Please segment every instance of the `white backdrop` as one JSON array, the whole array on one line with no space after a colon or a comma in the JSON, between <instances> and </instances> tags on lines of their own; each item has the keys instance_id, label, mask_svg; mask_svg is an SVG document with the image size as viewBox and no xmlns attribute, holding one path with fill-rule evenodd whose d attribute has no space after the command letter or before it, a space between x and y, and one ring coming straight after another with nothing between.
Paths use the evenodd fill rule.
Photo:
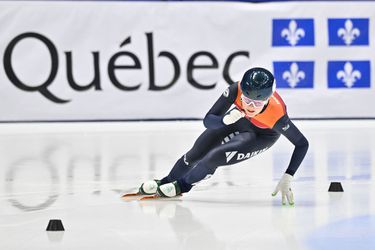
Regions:
<instances>
[{"instance_id":1,"label":"white backdrop","mask_svg":"<svg viewBox=\"0 0 375 250\"><path fill-rule=\"evenodd\" d=\"M280 72L279 91L288 106L289 115L293 118L317 118L374 117L375 93L371 73L375 71L372 59L375 54L373 30L374 30L375 2L297 2L257 4L224 2L192 2L188 3L170 2L0 2L0 54L1 58L0 77L0 121L106 120L203 118L207 111L228 85L228 75L232 81L239 80L246 69L253 66L262 66ZM347 29L358 40L342 46L330 41L329 19L343 19ZM361 25L367 20L367 41L358 38L366 37L366 31L354 32L356 24ZM282 36L276 29L285 22L289 31ZM306 23L307 27L302 34L297 32ZM338 79L330 80L329 71L333 72L332 76ZM342 67L341 78L337 67ZM289 78L283 67L289 69ZM290 42L294 33L295 42ZM277 34L281 38L275 42ZM302 72L306 64L306 71Z\"/></svg>"}]
</instances>

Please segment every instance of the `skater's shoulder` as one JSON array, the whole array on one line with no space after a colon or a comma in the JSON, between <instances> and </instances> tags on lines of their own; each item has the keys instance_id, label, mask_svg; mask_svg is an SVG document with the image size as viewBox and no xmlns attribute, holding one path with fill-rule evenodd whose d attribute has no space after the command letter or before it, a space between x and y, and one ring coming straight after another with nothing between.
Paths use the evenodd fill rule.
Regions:
<instances>
[{"instance_id":1,"label":"skater's shoulder","mask_svg":"<svg viewBox=\"0 0 375 250\"><path fill-rule=\"evenodd\" d=\"M234 83L230 85L224 90L224 91L222 95L227 98L231 100L233 100L237 98L237 96L239 96L241 92L238 83Z\"/></svg>"}]
</instances>

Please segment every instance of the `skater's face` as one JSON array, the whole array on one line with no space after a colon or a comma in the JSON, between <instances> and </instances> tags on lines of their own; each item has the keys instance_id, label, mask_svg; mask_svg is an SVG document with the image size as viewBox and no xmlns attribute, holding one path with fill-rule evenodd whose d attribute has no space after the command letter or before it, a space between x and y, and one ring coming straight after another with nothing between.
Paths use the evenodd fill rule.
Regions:
<instances>
[{"instance_id":1,"label":"skater's face","mask_svg":"<svg viewBox=\"0 0 375 250\"><path fill-rule=\"evenodd\" d=\"M241 97L241 99L243 103L244 104L248 106L253 105L251 106L258 107L263 107L267 101L258 100L254 100L249 98L242 94Z\"/></svg>"},{"instance_id":2,"label":"skater's face","mask_svg":"<svg viewBox=\"0 0 375 250\"><path fill-rule=\"evenodd\" d=\"M242 105L243 108L245 112L248 117L252 117L260 113L267 101L263 101L253 100L246 97L242 95L241 97Z\"/></svg>"}]
</instances>

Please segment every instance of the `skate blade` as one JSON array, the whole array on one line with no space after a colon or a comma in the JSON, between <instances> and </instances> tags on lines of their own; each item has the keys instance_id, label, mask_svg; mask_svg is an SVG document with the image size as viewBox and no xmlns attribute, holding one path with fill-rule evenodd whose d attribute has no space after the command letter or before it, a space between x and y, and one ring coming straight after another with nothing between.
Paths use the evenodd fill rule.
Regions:
<instances>
[{"instance_id":1,"label":"skate blade","mask_svg":"<svg viewBox=\"0 0 375 250\"><path fill-rule=\"evenodd\" d=\"M183 196L181 195L180 195L173 197L162 197L158 195L152 195L148 196L145 196L139 199L140 201L157 200L167 200L171 201L178 200Z\"/></svg>"},{"instance_id":2,"label":"skate blade","mask_svg":"<svg viewBox=\"0 0 375 250\"><path fill-rule=\"evenodd\" d=\"M139 200L144 197L146 196L146 195L138 193L127 193L129 194L124 194L121 198L122 200L127 201L132 201Z\"/></svg>"},{"instance_id":3,"label":"skate blade","mask_svg":"<svg viewBox=\"0 0 375 250\"><path fill-rule=\"evenodd\" d=\"M126 193L128 194L124 194L121 198L132 197L136 196L140 196L142 194L138 193Z\"/></svg>"}]
</instances>

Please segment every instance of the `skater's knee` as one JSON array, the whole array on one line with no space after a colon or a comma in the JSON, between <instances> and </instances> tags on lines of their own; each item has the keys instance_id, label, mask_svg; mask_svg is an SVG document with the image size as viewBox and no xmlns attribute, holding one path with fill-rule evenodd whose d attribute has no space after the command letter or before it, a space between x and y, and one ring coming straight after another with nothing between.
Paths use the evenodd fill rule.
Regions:
<instances>
[{"instance_id":1,"label":"skater's knee","mask_svg":"<svg viewBox=\"0 0 375 250\"><path fill-rule=\"evenodd\" d=\"M190 157L186 156L189 154L187 153L183 155L181 159L184 163L186 166L190 166L192 162Z\"/></svg>"}]
</instances>

